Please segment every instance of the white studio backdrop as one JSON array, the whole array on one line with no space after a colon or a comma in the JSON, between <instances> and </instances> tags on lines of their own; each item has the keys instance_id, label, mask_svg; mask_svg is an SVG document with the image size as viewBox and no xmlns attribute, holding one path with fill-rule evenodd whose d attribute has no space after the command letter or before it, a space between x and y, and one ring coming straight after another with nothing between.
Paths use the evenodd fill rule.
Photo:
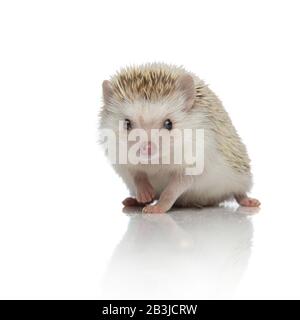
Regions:
<instances>
[{"instance_id":1,"label":"white studio backdrop","mask_svg":"<svg viewBox=\"0 0 300 320\"><path fill-rule=\"evenodd\" d=\"M232 1L157 1L115 1L6 1L0 0L0 298L52 299L96 299L108 296L105 280L114 250L123 237L131 218L122 212L121 202L127 195L127 190L108 164L98 144L98 114L101 104L101 83L122 66L157 61L182 65L202 77L220 97L247 147L252 161L254 180L253 195L261 200L262 206L258 214L249 218L253 227L251 253L244 268L243 274L230 298L300 298L299 213L299 113L300 103L299 80L300 69L299 20L300 8L299 1ZM198 291L188 287L181 290L179 282L177 299L182 297L180 291L193 298L201 297ZM164 277L153 272L144 276L164 283ZM138 291L127 294L133 297L142 297L143 293ZM148 297L157 298L154 288Z\"/></svg>"}]
</instances>

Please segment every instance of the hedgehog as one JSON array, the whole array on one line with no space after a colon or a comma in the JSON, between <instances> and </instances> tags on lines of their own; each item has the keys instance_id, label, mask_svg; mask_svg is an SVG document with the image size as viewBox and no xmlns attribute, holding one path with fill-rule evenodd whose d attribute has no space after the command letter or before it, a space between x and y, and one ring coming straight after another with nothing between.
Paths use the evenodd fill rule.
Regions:
<instances>
[{"instance_id":1,"label":"hedgehog","mask_svg":"<svg viewBox=\"0 0 300 320\"><path fill-rule=\"evenodd\" d=\"M235 200L240 206L253 207L259 207L261 202L248 196L252 186L252 177L249 157L246 149L222 103L213 91L197 76L182 67L161 63L150 63L145 65L127 67L119 71L108 80L103 80L103 105L100 112L100 128L114 132L116 145L114 160L112 164L115 170L127 186L130 196L122 202L124 206L142 206L143 213L163 213L169 211L173 206L184 207L196 207L217 206L228 200ZM188 170L191 164L184 160L175 163L174 159L179 150L182 154L182 158L186 159L187 152L192 153L195 160L202 159L201 170L196 174L190 174ZM201 142L197 144L195 134L183 141L184 135L188 128L192 133L197 131L203 132ZM128 161L130 150L140 161ZM164 141L169 141L169 152L162 152L164 145ZM131 136L136 132L145 133L139 135L139 139L133 140ZM200 147L200 152L195 152L195 145ZM126 161L119 161L121 153Z\"/></svg>"}]
</instances>

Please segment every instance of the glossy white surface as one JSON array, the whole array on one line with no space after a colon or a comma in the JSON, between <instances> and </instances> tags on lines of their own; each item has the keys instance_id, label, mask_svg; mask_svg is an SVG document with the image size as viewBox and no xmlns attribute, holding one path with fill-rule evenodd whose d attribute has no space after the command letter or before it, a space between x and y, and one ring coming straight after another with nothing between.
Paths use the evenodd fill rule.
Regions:
<instances>
[{"instance_id":1,"label":"glossy white surface","mask_svg":"<svg viewBox=\"0 0 300 320\"><path fill-rule=\"evenodd\" d=\"M231 208L210 208L212 209L174 211L170 214L160 216L156 215L129 214L129 220L127 230L122 239L115 249L109 263L104 277L103 294L105 298L138 298L150 299L154 297L163 299L204 298L225 297L234 292L247 267L250 255L253 235L253 228L251 220L247 216L246 210L235 210Z\"/></svg>"},{"instance_id":2,"label":"glossy white surface","mask_svg":"<svg viewBox=\"0 0 300 320\"><path fill-rule=\"evenodd\" d=\"M299 162L299 83L300 65L299 34L300 25L298 1L185 1L153 1L146 5L138 1L8 1L0 3L0 89L0 298L53 299L144 298L300 298L300 267ZM127 195L126 189L110 167L97 144L97 116L101 102L101 82L122 65L158 60L184 65L205 79L222 99L232 119L248 148L252 161L255 184L252 194L262 201L260 212L238 208L234 203L222 208L175 211L165 215L154 216L123 212L121 202Z\"/></svg>"}]
</instances>

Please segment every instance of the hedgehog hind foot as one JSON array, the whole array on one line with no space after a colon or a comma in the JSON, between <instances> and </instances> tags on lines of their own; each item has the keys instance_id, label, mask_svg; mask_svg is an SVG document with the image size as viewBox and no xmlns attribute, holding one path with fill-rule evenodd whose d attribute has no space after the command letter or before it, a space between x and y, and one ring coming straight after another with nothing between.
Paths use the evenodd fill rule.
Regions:
<instances>
[{"instance_id":1,"label":"hedgehog hind foot","mask_svg":"<svg viewBox=\"0 0 300 320\"><path fill-rule=\"evenodd\" d=\"M143 204L139 203L136 199L132 197L129 197L127 198L122 201L122 204L126 207L130 207L143 206Z\"/></svg>"},{"instance_id":2,"label":"hedgehog hind foot","mask_svg":"<svg viewBox=\"0 0 300 320\"><path fill-rule=\"evenodd\" d=\"M249 197L245 194L241 195L236 195L235 198L239 205L245 207L259 207L261 203L260 202L260 201L254 198L251 198Z\"/></svg>"}]
</instances>

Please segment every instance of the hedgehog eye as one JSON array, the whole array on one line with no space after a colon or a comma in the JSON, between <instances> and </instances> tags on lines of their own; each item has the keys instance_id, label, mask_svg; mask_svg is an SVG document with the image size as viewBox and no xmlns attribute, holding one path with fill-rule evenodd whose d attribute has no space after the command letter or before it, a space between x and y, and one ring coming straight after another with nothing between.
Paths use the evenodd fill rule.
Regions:
<instances>
[{"instance_id":1,"label":"hedgehog eye","mask_svg":"<svg viewBox=\"0 0 300 320\"><path fill-rule=\"evenodd\" d=\"M164 128L168 130L171 130L173 126L171 121L172 120L168 119L166 120L165 120L164 124Z\"/></svg>"},{"instance_id":2,"label":"hedgehog eye","mask_svg":"<svg viewBox=\"0 0 300 320\"><path fill-rule=\"evenodd\" d=\"M132 129L131 121L129 119L125 119L124 122L124 128L125 130L129 130Z\"/></svg>"}]
</instances>

